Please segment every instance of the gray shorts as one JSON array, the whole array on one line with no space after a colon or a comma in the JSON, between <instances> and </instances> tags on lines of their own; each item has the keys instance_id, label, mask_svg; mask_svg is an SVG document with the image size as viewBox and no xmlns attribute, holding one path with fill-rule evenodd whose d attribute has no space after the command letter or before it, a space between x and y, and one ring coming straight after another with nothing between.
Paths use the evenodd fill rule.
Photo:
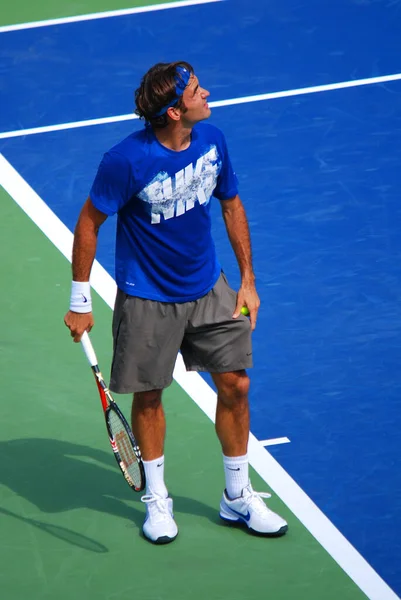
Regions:
<instances>
[{"instance_id":1,"label":"gray shorts","mask_svg":"<svg viewBox=\"0 0 401 600\"><path fill-rule=\"evenodd\" d=\"M118 393L127 393L159 389L163 389L171 384L174 366L178 351L181 351L187 370L216 373L236 371L252 367L251 325L248 318L241 314L236 320L232 318L236 303L236 292L229 287L223 272L211 291L198 300L184 303L166 303L130 296L118 289L113 318L113 330L114 348L111 372L110 389Z\"/></svg>"}]
</instances>

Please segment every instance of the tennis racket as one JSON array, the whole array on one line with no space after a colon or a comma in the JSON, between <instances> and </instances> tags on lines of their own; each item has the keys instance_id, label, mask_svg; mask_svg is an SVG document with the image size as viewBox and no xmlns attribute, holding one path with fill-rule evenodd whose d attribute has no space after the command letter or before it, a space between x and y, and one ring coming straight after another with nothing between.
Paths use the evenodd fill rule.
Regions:
<instances>
[{"instance_id":1,"label":"tennis racket","mask_svg":"<svg viewBox=\"0 0 401 600\"><path fill-rule=\"evenodd\" d=\"M145 474L143 464L139 447L129 426L126 420L112 396L106 384L100 371L96 355L88 333L85 331L81 339L83 349L94 374L98 389L105 417L106 425L110 442L114 455L124 477L127 482L132 489L139 492L145 488Z\"/></svg>"}]
</instances>

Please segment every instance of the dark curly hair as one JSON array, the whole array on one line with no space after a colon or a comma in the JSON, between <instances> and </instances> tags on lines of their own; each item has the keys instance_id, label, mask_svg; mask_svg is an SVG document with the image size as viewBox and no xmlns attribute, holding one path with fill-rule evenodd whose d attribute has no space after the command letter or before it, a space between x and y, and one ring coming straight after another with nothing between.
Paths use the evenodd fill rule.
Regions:
<instances>
[{"instance_id":1,"label":"dark curly hair","mask_svg":"<svg viewBox=\"0 0 401 600\"><path fill-rule=\"evenodd\" d=\"M135 113L136 114L154 127L159 128L165 127L168 123L168 118L166 113L159 116L155 116L160 110L176 98L176 83L175 78L181 75L176 71L177 67L184 67L193 75L194 71L192 66L188 62L182 61L167 63L158 63L149 69L142 78L139 88L135 92L135 102L136 106ZM174 106L186 110L181 96Z\"/></svg>"}]
</instances>

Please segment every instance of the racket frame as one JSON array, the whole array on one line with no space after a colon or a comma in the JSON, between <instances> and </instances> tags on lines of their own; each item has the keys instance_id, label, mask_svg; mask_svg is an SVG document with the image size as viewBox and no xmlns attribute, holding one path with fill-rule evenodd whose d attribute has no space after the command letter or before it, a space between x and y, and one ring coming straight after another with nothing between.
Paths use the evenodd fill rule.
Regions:
<instances>
[{"instance_id":1,"label":"racket frame","mask_svg":"<svg viewBox=\"0 0 401 600\"><path fill-rule=\"evenodd\" d=\"M109 440L117 463L125 479L130 487L134 490L138 492L142 491L145 487L145 474L140 449L129 425L123 414L119 408L105 382L99 367L95 352L87 332L84 332L81 341L83 349L93 372L98 389L105 418ZM128 471L123 459L120 454L111 429L109 417L112 410L115 413L121 422L127 434L138 465L141 479L140 485L136 485Z\"/></svg>"}]
</instances>

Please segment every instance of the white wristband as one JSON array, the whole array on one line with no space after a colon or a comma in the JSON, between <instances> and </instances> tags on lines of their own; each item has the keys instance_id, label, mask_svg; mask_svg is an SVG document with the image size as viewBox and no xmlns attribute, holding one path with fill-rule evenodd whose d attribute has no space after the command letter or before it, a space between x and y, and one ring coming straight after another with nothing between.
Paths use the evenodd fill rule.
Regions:
<instances>
[{"instance_id":1,"label":"white wristband","mask_svg":"<svg viewBox=\"0 0 401 600\"><path fill-rule=\"evenodd\" d=\"M89 282L80 282L72 281L70 304L70 310L77 313L88 313L92 311L92 304L90 284Z\"/></svg>"}]
</instances>

